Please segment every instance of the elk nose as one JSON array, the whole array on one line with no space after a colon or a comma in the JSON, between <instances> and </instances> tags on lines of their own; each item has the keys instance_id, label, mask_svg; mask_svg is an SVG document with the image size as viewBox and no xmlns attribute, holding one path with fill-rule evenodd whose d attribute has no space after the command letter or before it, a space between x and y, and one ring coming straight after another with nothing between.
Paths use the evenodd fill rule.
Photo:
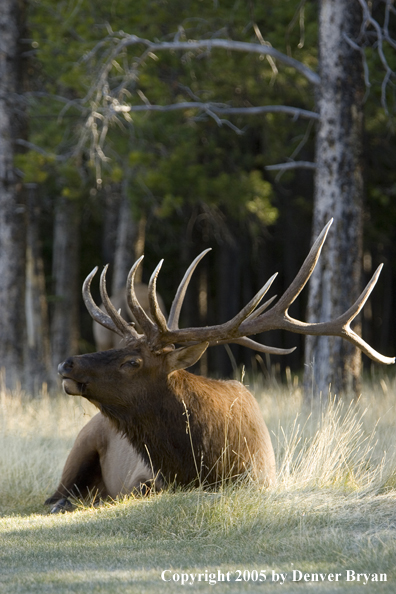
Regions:
<instances>
[{"instance_id":1,"label":"elk nose","mask_svg":"<svg viewBox=\"0 0 396 594\"><path fill-rule=\"evenodd\" d=\"M73 366L73 358L68 358L67 360L63 362L58 365L58 373L63 376L64 375L65 375L72 370Z\"/></svg>"}]
</instances>

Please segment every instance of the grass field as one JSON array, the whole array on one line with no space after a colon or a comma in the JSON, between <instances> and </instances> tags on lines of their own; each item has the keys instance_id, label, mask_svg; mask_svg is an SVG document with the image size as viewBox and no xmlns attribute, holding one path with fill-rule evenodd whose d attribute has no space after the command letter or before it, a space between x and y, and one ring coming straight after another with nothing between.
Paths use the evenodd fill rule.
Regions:
<instances>
[{"instance_id":1,"label":"grass field","mask_svg":"<svg viewBox=\"0 0 396 594\"><path fill-rule=\"evenodd\" d=\"M21 394L0 393L0 593L118 593L198 591L203 592L261 592L281 588L281 592L396 592L396 380L383 379L366 385L359 402L349 403L325 399L313 414L304 406L299 388L291 382L288 388L251 382L250 387L258 399L271 432L278 463L278 482L270 489L261 492L255 484L228 486L216 494L195 490L165 491L149 498L130 498L96 508L82 505L75 513L51 516L42 504L57 484L64 461L78 431L96 410L85 401L60 395L53 398L47 395L32 400Z\"/></svg>"}]
</instances>

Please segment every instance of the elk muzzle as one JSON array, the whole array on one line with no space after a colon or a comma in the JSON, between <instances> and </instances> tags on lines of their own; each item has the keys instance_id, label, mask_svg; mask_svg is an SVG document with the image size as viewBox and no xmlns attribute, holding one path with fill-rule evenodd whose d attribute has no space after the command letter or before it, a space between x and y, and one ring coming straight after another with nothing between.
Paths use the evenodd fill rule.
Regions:
<instances>
[{"instance_id":1,"label":"elk muzzle","mask_svg":"<svg viewBox=\"0 0 396 594\"><path fill-rule=\"evenodd\" d=\"M86 385L85 383L79 382L73 379L73 369L74 365L73 358L71 357L65 361L58 366L58 372L62 378L62 387L65 393L69 395L77 395L84 396Z\"/></svg>"}]
</instances>

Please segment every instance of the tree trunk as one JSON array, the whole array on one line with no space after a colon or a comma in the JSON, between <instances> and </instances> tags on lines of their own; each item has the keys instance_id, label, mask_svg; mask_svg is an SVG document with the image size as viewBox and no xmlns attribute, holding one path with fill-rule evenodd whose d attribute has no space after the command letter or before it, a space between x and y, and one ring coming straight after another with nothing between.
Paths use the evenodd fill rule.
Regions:
<instances>
[{"instance_id":1,"label":"tree trunk","mask_svg":"<svg viewBox=\"0 0 396 594\"><path fill-rule=\"evenodd\" d=\"M27 184L27 226L26 267L26 283L25 304L27 337L25 345L25 366L26 388L29 394L37 394L41 388L43 383L50 380L51 371L48 313L45 283L44 265L42 257L38 226L38 208L36 184Z\"/></svg>"},{"instance_id":2,"label":"tree trunk","mask_svg":"<svg viewBox=\"0 0 396 594\"><path fill-rule=\"evenodd\" d=\"M318 322L334 318L348 309L360 292L362 255L363 145L363 106L364 86L363 69L360 53L351 47L345 38L357 39L361 22L361 10L357 0L322 0L320 4L319 25L319 58L321 83L317 98L320 121L316 144L316 170L313 227L313 237L317 236L327 221L334 216L334 221L320 259L310 284L307 319L311 322ZM314 398L322 392L358 391L361 366L361 352L344 340L330 337L307 337L305 356L305 385L311 389Z\"/></svg>"},{"instance_id":3,"label":"tree trunk","mask_svg":"<svg viewBox=\"0 0 396 594\"><path fill-rule=\"evenodd\" d=\"M120 207L121 194L120 193L119 184L114 183L106 185L104 192L103 217L102 242L102 255L103 261L102 263L110 265L109 278L112 278L112 272L113 272L115 248L117 235L118 220Z\"/></svg>"},{"instance_id":4,"label":"tree trunk","mask_svg":"<svg viewBox=\"0 0 396 594\"><path fill-rule=\"evenodd\" d=\"M53 306L51 328L52 366L54 373L56 371L58 364L71 355L78 353L79 323L79 307L81 291L79 279L79 238L80 234L79 221L79 204L75 201L62 197L57 200L55 210L53 257L54 302Z\"/></svg>"},{"instance_id":5,"label":"tree trunk","mask_svg":"<svg viewBox=\"0 0 396 594\"><path fill-rule=\"evenodd\" d=\"M134 221L132 215L130 202L126 192L126 188L123 186L121 197L115 247L114 265L112 285L112 295L116 294L120 289L124 289L129 271L136 259L142 255L144 250L145 222L143 219L139 222ZM139 266L135 276L135 282L141 282L142 276L142 266Z\"/></svg>"},{"instance_id":6,"label":"tree trunk","mask_svg":"<svg viewBox=\"0 0 396 594\"><path fill-rule=\"evenodd\" d=\"M16 139L22 136L21 132L26 128L24 118L23 108L20 99L22 80L20 41L23 35L25 2L16 0L3 0L0 13L0 38L1 42L0 61L0 279L0 368L5 369L7 386L12 388L19 382L23 382L23 361L25 326L24 303L25 265L25 207L23 201L22 188L14 167L14 159L16 151Z\"/></svg>"}]
</instances>

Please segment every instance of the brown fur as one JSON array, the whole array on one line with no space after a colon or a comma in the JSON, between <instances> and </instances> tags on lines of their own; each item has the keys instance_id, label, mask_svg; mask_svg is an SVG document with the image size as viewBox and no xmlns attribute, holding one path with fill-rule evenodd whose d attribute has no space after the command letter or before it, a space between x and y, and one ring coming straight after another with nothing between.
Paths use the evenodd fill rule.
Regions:
<instances>
[{"instance_id":1,"label":"brown fur","mask_svg":"<svg viewBox=\"0 0 396 594\"><path fill-rule=\"evenodd\" d=\"M95 404L118 432L125 435L128 441L155 475L159 474L168 482L175 481L181 485L196 484L217 485L224 478L234 478L249 470L263 484L270 484L275 478L275 459L269 434L256 401L247 389L239 382L214 380L194 375L184 370L200 358L207 345L197 345L153 354L144 341L132 341L129 347L73 357L59 366L65 391L70 394L80 394Z\"/></svg>"}]
</instances>

